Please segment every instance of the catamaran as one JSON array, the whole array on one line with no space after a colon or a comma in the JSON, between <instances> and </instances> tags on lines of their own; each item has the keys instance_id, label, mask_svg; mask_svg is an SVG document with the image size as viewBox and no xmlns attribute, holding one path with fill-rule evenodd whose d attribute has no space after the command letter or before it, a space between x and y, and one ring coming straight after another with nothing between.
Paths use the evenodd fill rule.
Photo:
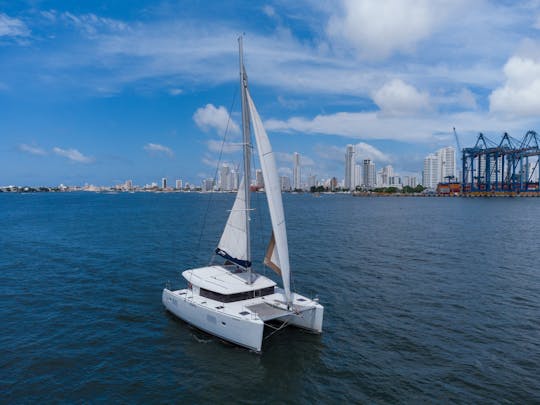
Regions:
<instances>
[{"instance_id":1,"label":"catamaran","mask_svg":"<svg viewBox=\"0 0 540 405\"><path fill-rule=\"evenodd\" d=\"M186 270L181 274L187 282L187 288L177 290L163 289L162 301L168 311L197 328L222 339L257 352L261 352L265 326L275 331L291 325L321 334L324 308L316 299L311 299L291 291L289 255L285 219L280 184L274 155L267 135L248 88L248 80L243 61L243 44L240 36L239 43L240 85L241 89L244 174L222 235L215 252L224 263L220 264L212 263L205 267ZM272 227L271 235L263 263L282 277L282 288L269 278L254 271L251 259L250 226L250 213L251 131L255 137Z\"/></svg>"}]
</instances>

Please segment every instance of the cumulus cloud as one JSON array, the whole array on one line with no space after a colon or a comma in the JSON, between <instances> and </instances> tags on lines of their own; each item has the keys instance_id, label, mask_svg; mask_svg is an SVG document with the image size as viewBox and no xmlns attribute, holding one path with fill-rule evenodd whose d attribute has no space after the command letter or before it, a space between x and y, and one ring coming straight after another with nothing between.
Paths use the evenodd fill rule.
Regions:
<instances>
[{"instance_id":1,"label":"cumulus cloud","mask_svg":"<svg viewBox=\"0 0 540 405\"><path fill-rule=\"evenodd\" d=\"M232 119L229 119L229 114L226 108L222 106L216 107L212 104L207 104L207 105L196 110L193 116L194 121L199 128L206 132L210 130L216 130L220 135L225 133L228 127L229 131L233 133L239 133L240 130L238 125Z\"/></svg>"},{"instance_id":2,"label":"cumulus cloud","mask_svg":"<svg viewBox=\"0 0 540 405\"><path fill-rule=\"evenodd\" d=\"M149 143L144 146L144 150L145 150L151 154L164 154L170 157L174 155L173 151L169 147L159 144L153 143Z\"/></svg>"},{"instance_id":3,"label":"cumulus cloud","mask_svg":"<svg viewBox=\"0 0 540 405\"><path fill-rule=\"evenodd\" d=\"M359 164L362 159L371 159L379 163L384 163L391 162L392 158L387 154L370 144L363 142L354 144L356 152L356 160ZM314 150L320 158L337 162L344 163L345 148L333 145L323 145L317 144Z\"/></svg>"},{"instance_id":4,"label":"cumulus cloud","mask_svg":"<svg viewBox=\"0 0 540 405\"><path fill-rule=\"evenodd\" d=\"M53 152L58 155L66 158L70 160L71 161L81 163L90 163L94 161L93 157L89 157L84 155L76 149L63 149L58 147L54 147Z\"/></svg>"},{"instance_id":5,"label":"cumulus cloud","mask_svg":"<svg viewBox=\"0 0 540 405\"><path fill-rule=\"evenodd\" d=\"M379 107L383 114L391 116L408 115L423 111L428 110L430 106L430 102L429 95L424 92L420 92L415 88L399 79L394 79L384 85L373 94L373 100Z\"/></svg>"},{"instance_id":6,"label":"cumulus cloud","mask_svg":"<svg viewBox=\"0 0 540 405\"><path fill-rule=\"evenodd\" d=\"M377 1L367 0L343 0L341 13L332 16L327 27L327 32L331 37L343 39L356 48L362 57L373 59L385 58L395 51L410 52L418 42L428 37L449 12L451 3L443 0L381 0Z\"/></svg>"},{"instance_id":7,"label":"cumulus cloud","mask_svg":"<svg viewBox=\"0 0 540 405\"><path fill-rule=\"evenodd\" d=\"M4 36L9 37L25 37L30 35L30 31L26 25L22 20L16 18L12 18L7 15L3 13L0 13L0 37Z\"/></svg>"},{"instance_id":8,"label":"cumulus cloud","mask_svg":"<svg viewBox=\"0 0 540 405\"><path fill-rule=\"evenodd\" d=\"M356 156L358 163L362 159L371 159L377 162L385 163L391 161L390 156L381 151L375 147L367 143L361 142L355 145L356 151Z\"/></svg>"},{"instance_id":9,"label":"cumulus cloud","mask_svg":"<svg viewBox=\"0 0 540 405\"><path fill-rule=\"evenodd\" d=\"M18 147L20 151L34 155L37 155L42 156L47 154L47 152L43 149L36 146L28 145L23 143L18 146Z\"/></svg>"},{"instance_id":10,"label":"cumulus cloud","mask_svg":"<svg viewBox=\"0 0 540 405\"><path fill-rule=\"evenodd\" d=\"M524 117L528 116L537 117L540 115L540 60L528 57L514 56L508 60L503 69L506 79L504 85L494 90L489 97L491 112Z\"/></svg>"}]
</instances>

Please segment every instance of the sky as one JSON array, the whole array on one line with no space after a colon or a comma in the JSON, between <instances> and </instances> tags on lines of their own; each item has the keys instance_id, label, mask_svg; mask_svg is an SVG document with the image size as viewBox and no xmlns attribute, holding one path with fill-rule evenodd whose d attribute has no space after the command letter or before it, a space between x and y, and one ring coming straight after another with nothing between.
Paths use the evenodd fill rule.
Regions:
<instances>
[{"instance_id":1,"label":"sky","mask_svg":"<svg viewBox=\"0 0 540 405\"><path fill-rule=\"evenodd\" d=\"M244 34L245 64L250 84L250 91L270 137L281 174L291 175L293 151L301 153L302 175L344 178L344 157L346 144L356 145L358 159L371 158L379 168L390 163L398 174L420 176L424 156L442 147L456 145L451 128L456 128L462 146L472 146L479 131L496 142L505 131L519 140L528 130L540 130L540 1L429 0L243 1L50 1L32 0L12 1L0 0L0 185L22 185L114 185L131 178L136 185L157 182L163 177L199 184L203 178L215 177L217 162L241 165L238 143L240 139L240 111L238 75L238 36Z\"/></svg>"}]
</instances>

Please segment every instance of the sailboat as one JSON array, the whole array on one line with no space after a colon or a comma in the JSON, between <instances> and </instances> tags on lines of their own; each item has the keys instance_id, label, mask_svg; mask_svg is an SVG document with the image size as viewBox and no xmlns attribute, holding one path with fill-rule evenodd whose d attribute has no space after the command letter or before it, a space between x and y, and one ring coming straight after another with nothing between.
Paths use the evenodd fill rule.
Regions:
<instances>
[{"instance_id":1,"label":"sailboat","mask_svg":"<svg viewBox=\"0 0 540 405\"><path fill-rule=\"evenodd\" d=\"M182 271L188 287L180 290L163 289L162 302L168 311L197 328L224 340L257 352L261 351L266 326L273 332L291 324L315 333L322 333L324 307L316 299L311 299L291 291L289 255L285 219L280 184L274 155L268 137L249 91L247 76L243 61L243 45L241 36L239 42L240 85L241 89L244 168L244 174L222 235L214 254L222 261L221 265L213 262L209 266ZM250 185L251 135L252 131L256 142L258 155L261 166L272 227L271 235L264 259L264 264L281 276L282 286L253 269L251 258L250 227Z\"/></svg>"}]
</instances>

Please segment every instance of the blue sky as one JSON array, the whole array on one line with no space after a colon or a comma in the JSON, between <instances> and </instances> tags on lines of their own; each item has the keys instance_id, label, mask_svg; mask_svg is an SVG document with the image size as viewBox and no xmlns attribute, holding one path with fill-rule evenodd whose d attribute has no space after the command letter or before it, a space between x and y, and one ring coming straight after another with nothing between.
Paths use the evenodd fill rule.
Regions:
<instances>
[{"instance_id":1,"label":"blue sky","mask_svg":"<svg viewBox=\"0 0 540 405\"><path fill-rule=\"evenodd\" d=\"M423 156L443 146L455 145L451 127L456 126L462 145L471 145L480 131L496 141L505 130L518 139L529 129L540 130L540 1L342 0L331 2L309 1L229 2L197 1L0 1L0 185L113 184L132 179L138 185L168 177L196 183L213 176L229 111L232 118L222 161L240 164L237 148L239 119L237 35L245 32L245 60L251 92L271 138L282 174L291 173L293 151L302 153L303 174L343 178L345 145L357 144L358 158L372 158L379 167L391 163L399 174L420 174Z\"/></svg>"}]
</instances>

